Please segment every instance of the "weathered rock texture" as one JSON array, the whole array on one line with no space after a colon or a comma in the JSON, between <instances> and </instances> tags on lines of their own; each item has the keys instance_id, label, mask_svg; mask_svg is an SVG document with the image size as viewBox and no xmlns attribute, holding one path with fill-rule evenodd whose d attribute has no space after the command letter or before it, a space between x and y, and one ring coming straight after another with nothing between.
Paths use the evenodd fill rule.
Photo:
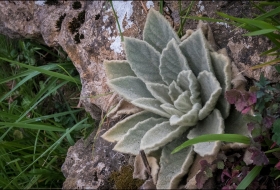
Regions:
<instances>
[{"instance_id":1,"label":"weathered rock texture","mask_svg":"<svg viewBox=\"0 0 280 190\"><path fill-rule=\"evenodd\" d=\"M118 171L122 166L132 164L128 162L129 160L129 156L113 151L114 143L109 143L101 138L100 136L115 123L111 122L106 122L103 126L102 130L98 131L96 137L94 132L85 140L81 139L76 142L74 146L70 147L68 150L66 159L62 167L62 171L66 179L63 186L63 189L112 189L114 184L115 183L109 181L112 171Z\"/></svg>"},{"instance_id":2,"label":"weathered rock texture","mask_svg":"<svg viewBox=\"0 0 280 190\"><path fill-rule=\"evenodd\" d=\"M111 94L109 89L106 84L106 78L103 65L103 59L111 60L124 59L124 53L112 8L108 1L80 1L82 5L81 9L75 10L72 7L73 1L62 1L56 5L47 6L38 1L0 1L0 33L4 34L12 38L32 38L49 46L61 46L73 62L80 75L83 87L80 97L83 105L93 118L99 119L102 112L106 112L119 101L119 97ZM64 165L63 170L66 180L64 184L64 188L76 188L81 187L94 189L102 186L106 187L106 180L111 170L118 168L124 162L118 163L125 157L112 152L106 153L112 148L112 144L106 144L97 134L96 139L93 160L91 146L86 146L82 140L78 141L75 146L70 148L68 152L68 156ZM242 37L245 31L223 23L210 23L211 28L218 46L227 48L229 55L242 73L244 75L252 79L258 80L260 75L260 70L252 71L248 70L249 67L272 59L274 57L259 57L260 53L268 49L272 46L266 38L262 37ZM122 2L118 1L113 1L114 6L124 36L128 36L137 38L141 38L147 12L151 6L159 11L159 6L158 1L126 1ZM217 18L216 11L227 13L236 16L240 17L244 16L248 17L252 16L258 10L253 10L248 1L196 1L190 13L192 15L200 15ZM177 31L180 22L178 1L166 1L164 7L164 13L166 17L171 23ZM83 34L85 39L80 39L80 43L75 42L74 37L77 32L72 34L69 29L69 23L85 9L85 20L78 29L79 34ZM273 67L268 67L261 69L266 77L275 82L280 80L276 75ZM186 21L186 28L196 29L197 21L191 20ZM67 14L61 24L61 29L56 28L56 22L62 14ZM185 8L190 4L190 1L182 1L182 7ZM107 156L111 157L107 161ZM104 126L102 130L107 129Z\"/></svg>"}]
</instances>

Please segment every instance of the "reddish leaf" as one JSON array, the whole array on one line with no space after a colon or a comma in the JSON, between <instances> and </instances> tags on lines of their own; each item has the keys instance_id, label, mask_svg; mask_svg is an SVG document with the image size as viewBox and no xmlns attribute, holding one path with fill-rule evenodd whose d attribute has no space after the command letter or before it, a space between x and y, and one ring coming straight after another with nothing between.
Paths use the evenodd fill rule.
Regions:
<instances>
[{"instance_id":1,"label":"reddish leaf","mask_svg":"<svg viewBox=\"0 0 280 190\"><path fill-rule=\"evenodd\" d=\"M264 152L263 152L258 148L254 147L250 147L249 149L248 147L248 151L252 153L252 155L251 159L253 160L253 164L260 166L262 165L266 165L270 162L269 161Z\"/></svg>"},{"instance_id":2,"label":"reddish leaf","mask_svg":"<svg viewBox=\"0 0 280 190\"><path fill-rule=\"evenodd\" d=\"M256 126L257 124L253 122L251 122L247 123L247 124L249 132L253 132L252 131Z\"/></svg>"},{"instance_id":3,"label":"reddish leaf","mask_svg":"<svg viewBox=\"0 0 280 190\"><path fill-rule=\"evenodd\" d=\"M199 189L203 188L204 183L210 178L213 177L212 168L211 169L211 164L209 164L206 160L202 160L200 161L201 169L197 175L196 176L197 188Z\"/></svg>"},{"instance_id":4,"label":"reddish leaf","mask_svg":"<svg viewBox=\"0 0 280 190\"><path fill-rule=\"evenodd\" d=\"M255 104L257 101L257 97L256 93L250 92L247 94L249 95L248 100L248 104L251 105Z\"/></svg>"},{"instance_id":5,"label":"reddish leaf","mask_svg":"<svg viewBox=\"0 0 280 190\"><path fill-rule=\"evenodd\" d=\"M227 180L226 176L229 178L231 178L231 175L228 169L229 168L227 168L223 170L221 176L221 181L224 182Z\"/></svg>"},{"instance_id":6,"label":"reddish leaf","mask_svg":"<svg viewBox=\"0 0 280 190\"><path fill-rule=\"evenodd\" d=\"M196 184L198 189L202 189L204 184L205 184L205 182L210 178L208 177L207 177L206 173L202 171L200 171L196 176Z\"/></svg>"},{"instance_id":7,"label":"reddish leaf","mask_svg":"<svg viewBox=\"0 0 280 190\"><path fill-rule=\"evenodd\" d=\"M276 169L280 170L280 160L275 166Z\"/></svg>"},{"instance_id":8,"label":"reddish leaf","mask_svg":"<svg viewBox=\"0 0 280 190\"><path fill-rule=\"evenodd\" d=\"M240 91L233 89L226 91L225 96L227 100L230 104L235 104L239 98L241 94L240 95Z\"/></svg>"},{"instance_id":9,"label":"reddish leaf","mask_svg":"<svg viewBox=\"0 0 280 190\"><path fill-rule=\"evenodd\" d=\"M230 104L235 104L236 109L241 112L241 113L246 114L250 111L252 106L256 103L257 99L256 93L250 92L242 92L238 90L233 89L226 92L225 96L227 100Z\"/></svg>"},{"instance_id":10,"label":"reddish leaf","mask_svg":"<svg viewBox=\"0 0 280 190\"><path fill-rule=\"evenodd\" d=\"M240 112L243 114L247 114L251 109L251 107L246 107Z\"/></svg>"},{"instance_id":11,"label":"reddish leaf","mask_svg":"<svg viewBox=\"0 0 280 190\"><path fill-rule=\"evenodd\" d=\"M267 116L263 118L263 123L265 127L269 129L269 127L270 129L272 125L275 120L275 118L268 116Z\"/></svg>"}]
</instances>

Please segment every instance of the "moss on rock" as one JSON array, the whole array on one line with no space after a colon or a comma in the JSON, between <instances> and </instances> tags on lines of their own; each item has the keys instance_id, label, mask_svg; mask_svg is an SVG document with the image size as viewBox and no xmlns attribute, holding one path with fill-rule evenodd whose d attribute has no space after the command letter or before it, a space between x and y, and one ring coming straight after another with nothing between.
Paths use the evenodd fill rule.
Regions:
<instances>
[{"instance_id":1,"label":"moss on rock","mask_svg":"<svg viewBox=\"0 0 280 190\"><path fill-rule=\"evenodd\" d=\"M116 189L139 189L139 188L144 182L144 180L134 179L133 178L133 167L129 165L128 165L121 167L121 171L116 171L112 172L109 178L110 183L112 183L114 184Z\"/></svg>"}]
</instances>

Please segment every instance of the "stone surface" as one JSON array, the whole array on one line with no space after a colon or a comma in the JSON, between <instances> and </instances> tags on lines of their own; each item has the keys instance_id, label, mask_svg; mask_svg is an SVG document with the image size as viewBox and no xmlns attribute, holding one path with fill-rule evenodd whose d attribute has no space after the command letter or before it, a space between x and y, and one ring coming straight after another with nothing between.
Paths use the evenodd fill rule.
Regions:
<instances>
[{"instance_id":1,"label":"stone surface","mask_svg":"<svg viewBox=\"0 0 280 190\"><path fill-rule=\"evenodd\" d=\"M109 1L81 1L82 5L82 9L74 10L72 7L72 1L60 1L59 4L48 6L39 1L0 1L0 33L7 35L12 38L31 38L36 40L49 46L61 46L73 62L79 73L82 81L81 101L86 110L90 113L93 118L99 120L101 115L111 109L121 98L112 94L106 83L106 77L103 65L104 60L124 59L125 57L116 21ZM110 150L114 146L99 138L99 133L96 137L95 148L92 155L92 145L95 135L93 132L87 143L80 139L75 145L69 149L66 161L62 168L63 172L66 177L64 188L89 188L93 189L103 187L108 189L108 177L111 170L117 170L119 166L128 162L128 157ZM260 53L272 47L272 45L265 37L245 37L241 35L247 31L230 26L225 23L210 23L214 36L216 42L219 48L226 47L229 55L232 60L237 66L243 75L254 80L258 80L260 75L260 71L263 71L266 77L275 82L279 80L279 76L275 76L275 71L273 67L267 67L258 70L252 71L248 69L250 66L271 60L274 57L260 57ZM159 1L112 1L124 36L128 36L141 39L147 12L151 6L159 11ZM218 18L215 12L218 11L239 17L252 17L257 11L252 8L248 1L195 1L190 13L191 16L207 16L213 18ZM180 22L178 1L165 1L164 8L164 14L176 31L179 29L179 22ZM76 43L74 39L75 34L72 34L69 29L69 23L85 9L85 21L78 30L79 34L84 34L84 39L80 39L80 43ZM198 21L192 20L187 20L184 29L196 29ZM60 32L56 26L56 22L62 14L66 14L61 26ZM190 5L190 1L181 1L183 9ZM101 129L101 134L110 126L104 124Z\"/></svg>"},{"instance_id":2,"label":"stone surface","mask_svg":"<svg viewBox=\"0 0 280 190\"><path fill-rule=\"evenodd\" d=\"M85 140L81 139L76 142L74 146L71 146L68 150L66 159L62 167L62 171L66 179L63 185L63 189L110 189L114 188L114 182L109 181L111 173L114 171L119 171L122 166L132 164L129 161L129 156L117 152L112 150L114 143L110 143L99 137L115 123L110 121L104 123L101 130L97 131L97 134L93 133Z\"/></svg>"}]
</instances>

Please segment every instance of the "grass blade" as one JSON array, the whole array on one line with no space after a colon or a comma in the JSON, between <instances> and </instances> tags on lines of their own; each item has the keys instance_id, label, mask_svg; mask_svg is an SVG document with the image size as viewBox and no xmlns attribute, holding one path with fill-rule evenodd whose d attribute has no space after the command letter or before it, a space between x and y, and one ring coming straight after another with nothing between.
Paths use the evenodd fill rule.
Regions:
<instances>
[{"instance_id":1,"label":"grass blade","mask_svg":"<svg viewBox=\"0 0 280 190\"><path fill-rule=\"evenodd\" d=\"M6 61L20 66L25 68L40 72L41 73L58 78L68 81L73 82L78 84L82 84L81 83L80 79L75 78L67 76L66 75L51 71L43 69L39 67L35 67L30 65L28 65L15 61L10 60L5 58L0 57L0 60Z\"/></svg>"},{"instance_id":2,"label":"grass blade","mask_svg":"<svg viewBox=\"0 0 280 190\"><path fill-rule=\"evenodd\" d=\"M247 33L242 36L252 36L261 35L269 33L276 31L276 29L261 29L263 30L259 30L252 32Z\"/></svg>"},{"instance_id":3,"label":"grass blade","mask_svg":"<svg viewBox=\"0 0 280 190\"><path fill-rule=\"evenodd\" d=\"M49 115L47 115L43 116L30 119L20 121L22 122L20 123L29 123L41 121L46 120L52 118L58 117L70 114L73 114L81 111L84 109L79 109L75 110L69 111L57 113ZM2 114L0 111L0 115Z\"/></svg>"},{"instance_id":4,"label":"grass blade","mask_svg":"<svg viewBox=\"0 0 280 190\"><path fill-rule=\"evenodd\" d=\"M0 84L2 84L9 81L22 77L29 75L35 72L31 70L27 70L27 71L22 72L12 76L5 78L0 80ZM40 66L40 68L48 70L53 70L57 68L57 64L50 64L52 65L48 65Z\"/></svg>"},{"instance_id":5,"label":"grass blade","mask_svg":"<svg viewBox=\"0 0 280 190\"><path fill-rule=\"evenodd\" d=\"M118 17L115 11L112 0L109 1L113 11L115 19L117 23L118 29L120 33L122 43L124 40L124 39L121 29L118 19Z\"/></svg>"},{"instance_id":6,"label":"grass blade","mask_svg":"<svg viewBox=\"0 0 280 190\"><path fill-rule=\"evenodd\" d=\"M246 24L254 26L261 29L277 29L276 27L264 21L251 19L239 18L228 15L224 13L218 12L217 13L217 14L225 18L227 18L233 20L242 24Z\"/></svg>"},{"instance_id":7,"label":"grass blade","mask_svg":"<svg viewBox=\"0 0 280 190\"><path fill-rule=\"evenodd\" d=\"M0 129L10 127L15 127L31 129L39 130L52 131L58 131L65 132L65 129L51 126L47 125L39 124L30 124L18 122L19 123L12 123L4 122L0 122L0 125L5 125L1 127L0 128Z\"/></svg>"},{"instance_id":8,"label":"grass blade","mask_svg":"<svg viewBox=\"0 0 280 190\"><path fill-rule=\"evenodd\" d=\"M221 22L230 23L226 21L221 19L215 19L207 17L202 17L194 16L190 16L186 18L197 20L202 20L212 22Z\"/></svg>"},{"instance_id":9,"label":"grass blade","mask_svg":"<svg viewBox=\"0 0 280 190\"><path fill-rule=\"evenodd\" d=\"M185 142L179 146L174 149L171 154L173 154L191 145L203 142L223 141L226 142L234 142L248 144L250 143L250 138L242 135L234 134L209 134L207 135L202 135L198 137L191 139Z\"/></svg>"},{"instance_id":10,"label":"grass blade","mask_svg":"<svg viewBox=\"0 0 280 190\"><path fill-rule=\"evenodd\" d=\"M279 62L280 60L280 58L276 58L278 59L275 59L271 61L264 63L251 67L249 68L253 70L255 69L258 69L269 65L273 65Z\"/></svg>"},{"instance_id":11,"label":"grass blade","mask_svg":"<svg viewBox=\"0 0 280 190\"><path fill-rule=\"evenodd\" d=\"M277 51L279 48L278 47L274 47L274 48L268 50L262 53L261 52L261 56L269 54L269 53Z\"/></svg>"},{"instance_id":12,"label":"grass blade","mask_svg":"<svg viewBox=\"0 0 280 190\"><path fill-rule=\"evenodd\" d=\"M264 166L255 166L246 176L240 183L237 187L236 189L246 189L251 183L260 172L263 167Z\"/></svg>"}]
</instances>

